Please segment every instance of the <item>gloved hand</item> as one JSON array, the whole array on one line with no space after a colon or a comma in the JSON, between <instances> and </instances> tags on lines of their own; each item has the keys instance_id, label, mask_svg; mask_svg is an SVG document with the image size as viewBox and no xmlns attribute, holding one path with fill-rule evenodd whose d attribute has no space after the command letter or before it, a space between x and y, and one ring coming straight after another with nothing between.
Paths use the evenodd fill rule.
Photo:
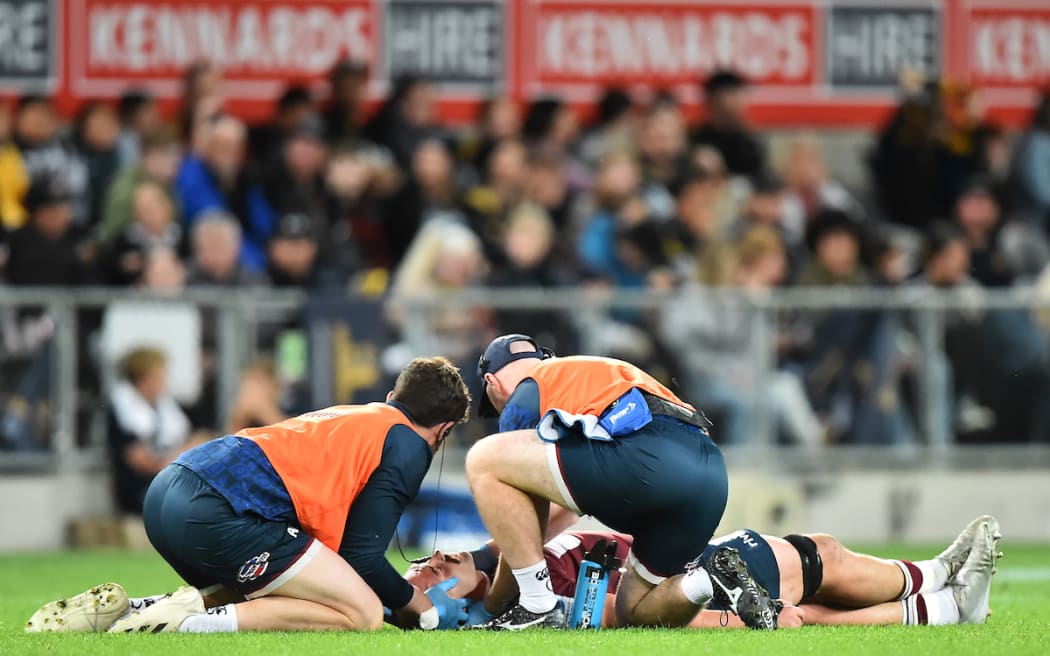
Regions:
<instances>
[{"instance_id":1,"label":"gloved hand","mask_svg":"<svg viewBox=\"0 0 1050 656\"><path fill-rule=\"evenodd\" d=\"M487 623L496 617L489 613L486 608L483 600L473 601L468 602L467 609L468 612L465 626L475 626Z\"/></svg>"},{"instance_id":2,"label":"gloved hand","mask_svg":"<svg viewBox=\"0 0 1050 656\"><path fill-rule=\"evenodd\" d=\"M459 598L449 598L448 593L458 582L458 578L454 577L433 586L424 592L438 611L439 618L438 629L457 629L467 621L467 603L465 599Z\"/></svg>"}]
</instances>

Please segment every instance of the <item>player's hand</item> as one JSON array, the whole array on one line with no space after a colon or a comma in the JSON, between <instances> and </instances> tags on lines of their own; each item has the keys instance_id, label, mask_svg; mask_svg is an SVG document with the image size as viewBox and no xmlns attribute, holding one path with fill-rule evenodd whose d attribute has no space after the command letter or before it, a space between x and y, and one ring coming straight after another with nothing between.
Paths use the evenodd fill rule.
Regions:
<instances>
[{"instance_id":1,"label":"player's hand","mask_svg":"<svg viewBox=\"0 0 1050 656\"><path fill-rule=\"evenodd\" d=\"M778 619L778 628L798 628L804 625L804 610L796 605L785 604L779 614Z\"/></svg>"},{"instance_id":2,"label":"player's hand","mask_svg":"<svg viewBox=\"0 0 1050 656\"><path fill-rule=\"evenodd\" d=\"M465 626L475 626L487 623L496 617L489 613L486 608L483 600L469 602L467 608L468 612Z\"/></svg>"},{"instance_id":3,"label":"player's hand","mask_svg":"<svg viewBox=\"0 0 1050 656\"><path fill-rule=\"evenodd\" d=\"M452 577L428 589L425 593L431 602L438 611L439 619L438 629L457 629L467 621L467 615L466 600L448 597L448 593L458 582L458 578Z\"/></svg>"}]
</instances>

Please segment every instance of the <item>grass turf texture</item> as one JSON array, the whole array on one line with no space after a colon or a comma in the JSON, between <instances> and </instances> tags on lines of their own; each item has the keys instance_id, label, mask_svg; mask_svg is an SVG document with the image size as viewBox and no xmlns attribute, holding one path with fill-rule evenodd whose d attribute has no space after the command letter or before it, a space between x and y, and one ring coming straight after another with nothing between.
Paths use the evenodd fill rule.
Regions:
<instances>
[{"instance_id":1,"label":"grass turf texture","mask_svg":"<svg viewBox=\"0 0 1050 656\"><path fill-rule=\"evenodd\" d=\"M402 632L391 628L375 634L322 634L302 633L191 635L24 634L22 625L34 610L47 601L74 594L100 582L115 581L124 584L133 596L172 590L180 581L160 558L150 553L74 552L0 556L0 655L45 654L212 654L224 656L262 656L270 654L346 654L509 655L548 656L578 653L688 655L746 653L825 653L839 655L897 653L963 655L1009 654L1013 656L1050 653L1050 546L1025 546L1002 542L1000 547L1008 554L1001 562L992 591L993 615L985 625L937 627L813 627L772 633L716 630L607 630L599 633L566 631L507 634L447 632ZM909 548L873 548L875 554L925 558L938 550Z\"/></svg>"}]
</instances>

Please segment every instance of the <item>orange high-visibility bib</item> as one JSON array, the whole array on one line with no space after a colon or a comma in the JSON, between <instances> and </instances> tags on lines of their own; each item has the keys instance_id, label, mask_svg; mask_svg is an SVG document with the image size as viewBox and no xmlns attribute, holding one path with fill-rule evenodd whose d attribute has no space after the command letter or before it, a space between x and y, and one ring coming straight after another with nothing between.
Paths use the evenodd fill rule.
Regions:
<instances>
[{"instance_id":1,"label":"orange high-visibility bib","mask_svg":"<svg viewBox=\"0 0 1050 656\"><path fill-rule=\"evenodd\" d=\"M312 536L333 550L338 552L350 507L380 463L388 431L395 425L413 426L407 416L395 407L382 403L373 403L368 405L336 406L304 414L270 426L242 430L237 435L250 439L258 444L283 482L291 498L301 527Z\"/></svg>"}]
</instances>

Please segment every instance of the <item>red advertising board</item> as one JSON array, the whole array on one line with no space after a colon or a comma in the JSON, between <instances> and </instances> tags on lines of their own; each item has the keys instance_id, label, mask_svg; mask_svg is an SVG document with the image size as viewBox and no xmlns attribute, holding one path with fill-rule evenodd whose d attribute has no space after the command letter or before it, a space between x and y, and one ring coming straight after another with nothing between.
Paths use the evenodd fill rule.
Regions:
<instances>
[{"instance_id":1,"label":"red advertising board","mask_svg":"<svg viewBox=\"0 0 1050 656\"><path fill-rule=\"evenodd\" d=\"M248 100L271 100L286 83L322 77L342 56L369 62L374 59L375 41L374 5L368 0L311 0L307 3L276 0L219 0L180 2L134 2L126 0L69 0L69 66L68 75L72 93L89 96L116 94L130 83L145 86L168 98L177 94L181 73L187 66L200 61L210 61L223 69L232 97Z\"/></svg>"},{"instance_id":2,"label":"red advertising board","mask_svg":"<svg viewBox=\"0 0 1050 656\"><path fill-rule=\"evenodd\" d=\"M696 113L701 107L700 81L713 70L732 67L753 81L753 119L764 125L872 126L895 105L897 72L905 68L925 71L928 76L970 81L979 86L994 117L1016 125L1025 120L1039 88L1050 84L1050 0L185 0L0 0L0 34L18 34L18 39L0 37L0 93L11 95L41 89L52 90L67 112L87 98L115 97L130 86L145 86L172 104L179 95L181 72L191 63L207 59L223 67L230 108L253 120L268 115L280 90L290 83L308 83L323 91L325 72L343 56L371 63L373 79L369 89L373 102L383 99L391 74L417 69L434 79L446 118L469 119L481 99L502 92L523 100L556 93L585 109L592 107L602 89L613 84L639 90L671 89Z\"/></svg>"},{"instance_id":3,"label":"red advertising board","mask_svg":"<svg viewBox=\"0 0 1050 656\"><path fill-rule=\"evenodd\" d=\"M717 69L732 68L762 86L794 88L811 86L817 79L814 41L818 33L816 13L812 3L748 5L681 3L644 4L625 0L594 2L526 0L520 28L522 40L533 45L532 57L522 53L521 70L526 93L556 90L591 99L596 89L609 84L656 85L694 91L698 81Z\"/></svg>"}]
</instances>

